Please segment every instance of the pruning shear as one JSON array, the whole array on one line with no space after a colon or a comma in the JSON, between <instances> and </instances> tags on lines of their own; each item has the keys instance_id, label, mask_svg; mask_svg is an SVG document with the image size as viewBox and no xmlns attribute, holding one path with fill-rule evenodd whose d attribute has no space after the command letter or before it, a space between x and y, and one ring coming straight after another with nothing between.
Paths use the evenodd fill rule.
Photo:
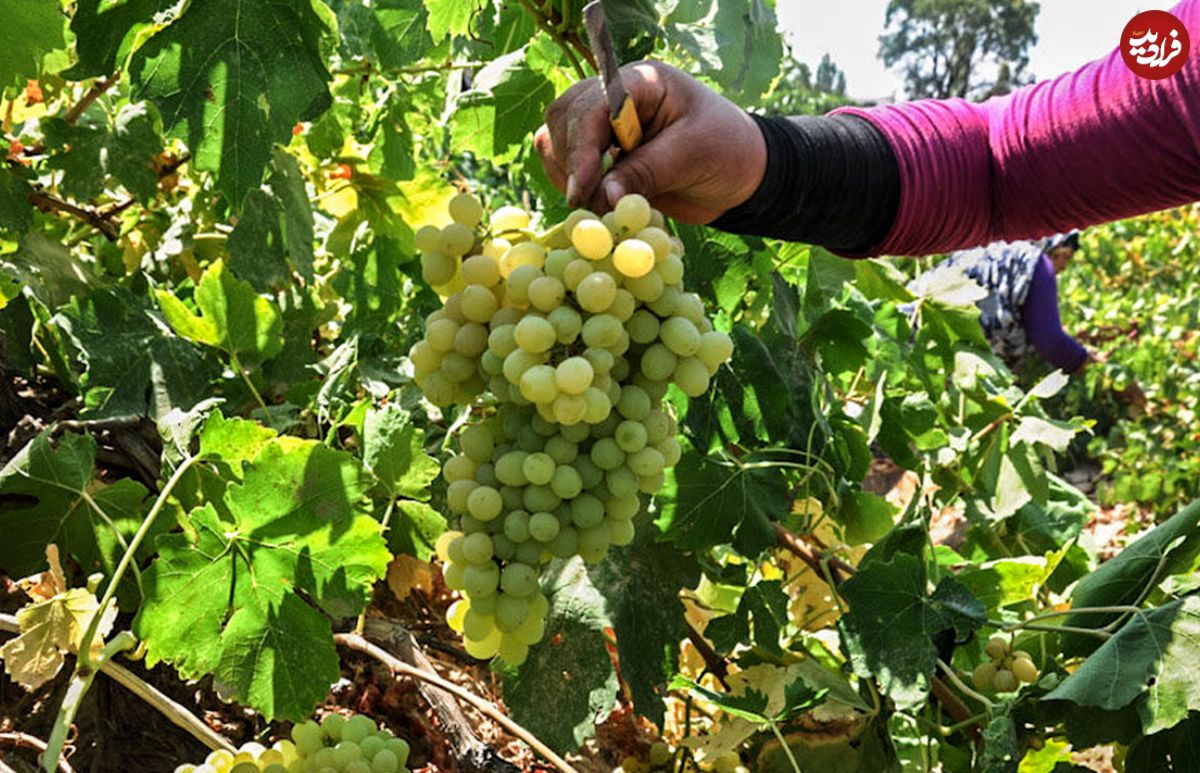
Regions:
<instances>
[{"instance_id":1,"label":"pruning shear","mask_svg":"<svg viewBox=\"0 0 1200 773\"><path fill-rule=\"evenodd\" d=\"M632 151L641 143L643 134L634 103L623 82L605 12L601 0L594 0L583 8L584 22L591 49L596 58L601 84L609 105L609 121L621 149L627 153Z\"/></svg>"}]
</instances>

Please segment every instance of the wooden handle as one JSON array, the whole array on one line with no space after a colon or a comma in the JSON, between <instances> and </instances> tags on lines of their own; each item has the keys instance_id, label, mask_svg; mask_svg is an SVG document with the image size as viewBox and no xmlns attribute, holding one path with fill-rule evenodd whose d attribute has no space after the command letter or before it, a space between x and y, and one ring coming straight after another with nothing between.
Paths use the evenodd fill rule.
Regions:
<instances>
[{"instance_id":1,"label":"wooden handle","mask_svg":"<svg viewBox=\"0 0 1200 773\"><path fill-rule=\"evenodd\" d=\"M624 100L617 116L609 120L616 136L618 143L624 152L632 152L641 142L643 137L642 128L638 119L636 108L631 97L627 95Z\"/></svg>"}]
</instances>

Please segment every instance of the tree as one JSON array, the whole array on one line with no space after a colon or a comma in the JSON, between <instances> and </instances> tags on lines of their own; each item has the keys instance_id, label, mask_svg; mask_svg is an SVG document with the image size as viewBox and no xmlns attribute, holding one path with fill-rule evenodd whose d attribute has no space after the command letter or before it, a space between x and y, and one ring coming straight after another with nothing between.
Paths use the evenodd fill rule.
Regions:
<instances>
[{"instance_id":1,"label":"tree","mask_svg":"<svg viewBox=\"0 0 1200 773\"><path fill-rule=\"evenodd\" d=\"M880 54L885 64L903 70L909 98L984 98L1009 91L1013 86L1030 81L1024 70L1028 63L1028 48L1037 41L1034 25L1040 5L1026 0L890 0L887 11L885 34L880 37Z\"/></svg>"},{"instance_id":2,"label":"tree","mask_svg":"<svg viewBox=\"0 0 1200 773\"><path fill-rule=\"evenodd\" d=\"M839 107L853 104L853 100L846 96L846 81L844 72L835 64L828 52L823 56L814 74L810 66L796 58L790 49L781 66L780 76L771 91L764 99L763 109L767 114L778 115L823 114Z\"/></svg>"}]
</instances>

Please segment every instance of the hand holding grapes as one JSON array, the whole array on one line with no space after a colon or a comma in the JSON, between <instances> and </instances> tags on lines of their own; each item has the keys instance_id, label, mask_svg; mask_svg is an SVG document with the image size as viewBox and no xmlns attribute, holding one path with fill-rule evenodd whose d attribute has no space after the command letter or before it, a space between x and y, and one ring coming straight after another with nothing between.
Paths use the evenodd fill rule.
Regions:
<instances>
[{"instance_id":1,"label":"hand holding grapes","mask_svg":"<svg viewBox=\"0 0 1200 773\"><path fill-rule=\"evenodd\" d=\"M621 155L608 173L602 175L601 158L612 142L607 103L597 78L577 83L547 108L546 123L534 137L550 180L567 195L571 206L587 206L600 213L611 209L625 193L640 193L666 215L690 223L706 223L749 198L760 184L766 164L766 147L758 127L746 112L682 71L659 63L639 62L622 68L623 80L638 109L645 139L633 153Z\"/></svg>"}]
</instances>

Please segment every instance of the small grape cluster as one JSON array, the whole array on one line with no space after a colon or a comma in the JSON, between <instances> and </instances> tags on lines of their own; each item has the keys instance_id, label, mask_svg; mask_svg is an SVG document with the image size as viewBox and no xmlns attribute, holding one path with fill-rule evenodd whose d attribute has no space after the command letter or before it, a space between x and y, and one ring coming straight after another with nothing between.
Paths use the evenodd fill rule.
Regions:
<instances>
[{"instance_id":1,"label":"small grape cluster","mask_svg":"<svg viewBox=\"0 0 1200 773\"><path fill-rule=\"evenodd\" d=\"M348 718L338 714L328 714L319 725L311 720L294 725L291 739L278 741L269 748L253 742L245 744L234 753L223 750L211 752L202 765L184 765L176 768L175 773L395 773L405 771L410 749L407 742L376 726L375 722L365 715L354 715Z\"/></svg>"},{"instance_id":2,"label":"small grape cluster","mask_svg":"<svg viewBox=\"0 0 1200 773\"><path fill-rule=\"evenodd\" d=\"M460 519L459 530L445 533L437 545L447 584L467 596L448 610L448 623L464 634L466 650L479 659L499 655L508 665L520 665L543 634L548 605L538 585L539 567L553 557L602 561L610 546L630 544L641 493L654 494L663 486L664 472L681 458L676 421L664 399L672 383L689 396L704 394L714 373L732 355L732 339L712 327L699 296L683 291L683 243L667 234L662 216L639 194L624 196L604 218L580 209L540 237L529 230L530 214L516 207L500 207L483 226L483 208L475 197L464 192L450 201L451 226L421 228L416 235L424 277L444 298L444 306L427 317L425 335L410 351L415 380L434 405L469 405L486 392L493 398L458 435L459 453L444 464L448 509Z\"/></svg>"},{"instance_id":3,"label":"small grape cluster","mask_svg":"<svg viewBox=\"0 0 1200 773\"><path fill-rule=\"evenodd\" d=\"M982 691L1009 692L1016 690L1021 683L1033 683L1038 679L1039 672L1029 653L1022 650L1012 650L1010 641L1004 637L997 636L990 639L985 646L985 652L990 659L976 667L972 674L973 682L976 688Z\"/></svg>"}]
</instances>

